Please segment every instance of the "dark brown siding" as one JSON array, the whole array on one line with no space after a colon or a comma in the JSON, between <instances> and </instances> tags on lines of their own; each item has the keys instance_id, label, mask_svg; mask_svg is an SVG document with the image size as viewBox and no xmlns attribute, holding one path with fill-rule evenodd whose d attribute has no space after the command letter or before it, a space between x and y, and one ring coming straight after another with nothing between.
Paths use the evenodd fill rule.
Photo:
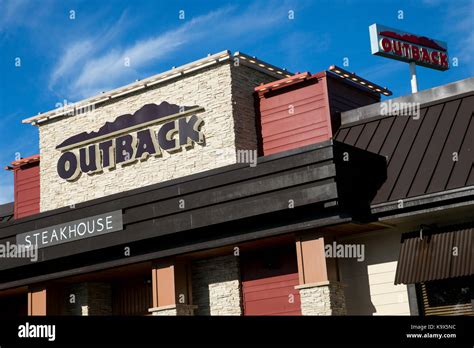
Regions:
<instances>
[{"instance_id":1,"label":"dark brown siding","mask_svg":"<svg viewBox=\"0 0 474 348\"><path fill-rule=\"evenodd\" d=\"M388 164L387 171L387 179L380 189L372 203L375 204L444 191L474 185L473 161L474 157L474 95L471 94L448 102L441 102L420 109L420 116L419 120L406 116L397 116L375 117L364 122L345 125L336 133L336 140L385 156ZM455 157L457 153L457 162Z\"/></svg>"},{"instance_id":2,"label":"dark brown siding","mask_svg":"<svg viewBox=\"0 0 474 348\"><path fill-rule=\"evenodd\" d=\"M395 278L395 284L411 284L428 281L473 275L474 273L473 253L474 227L441 231L424 235L422 240L418 233L404 234ZM453 251L457 249L457 254Z\"/></svg>"},{"instance_id":3,"label":"dark brown siding","mask_svg":"<svg viewBox=\"0 0 474 348\"><path fill-rule=\"evenodd\" d=\"M152 298L152 288L151 283L148 283L146 279L140 279L130 279L125 282L114 283L113 290L113 298L112 302L113 312L114 315L149 315L148 309L153 307Z\"/></svg>"},{"instance_id":4,"label":"dark brown siding","mask_svg":"<svg viewBox=\"0 0 474 348\"><path fill-rule=\"evenodd\" d=\"M340 125L340 113L346 111L358 108L367 105L375 103L380 101L380 94L366 91L359 87L347 82L346 79L342 79L338 76L336 77L330 74L326 74L326 81L328 93L328 97L332 122L332 129L334 133L337 131Z\"/></svg>"}]
</instances>

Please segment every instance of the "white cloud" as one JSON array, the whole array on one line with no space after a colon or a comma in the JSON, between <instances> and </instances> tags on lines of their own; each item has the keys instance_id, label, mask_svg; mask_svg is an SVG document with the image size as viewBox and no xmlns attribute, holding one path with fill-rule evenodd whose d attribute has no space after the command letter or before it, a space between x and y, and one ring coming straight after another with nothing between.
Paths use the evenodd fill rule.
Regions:
<instances>
[{"instance_id":1,"label":"white cloud","mask_svg":"<svg viewBox=\"0 0 474 348\"><path fill-rule=\"evenodd\" d=\"M83 91L93 91L94 88L104 90L111 89L115 84L130 78L136 74L136 69L148 63L153 60L158 59L174 51L181 45L190 39L186 35L191 24L187 26L174 31L168 32L153 38L140 41L134 45L121 50L113 50L86 63L74 84L73 88L78 91L82 91L82 96L85 96ZM125 64L126 60L130 65Z\"/></svg>"},{"instance_id":2,"label":"white cloud","mask_svg":"<svg viewBox=\"0 0 474 348\"><path fill-rule=\"evenodd\" d=\"M70 71L74 69L75 65L79 63L92 49L92 43L88 40L75 43L70 47L62 57L57 66L50 77L49 86L50 89L55 85L57 81Z\"/></svg>"},{"instance_id":3,"label":"white cloud","mask_svg":"<svg viewBox=\"0 0 474 348\"><path fill-rule=\"evenodd\" d=\"M138 76L140 71L161 59L176 53L187 45L196 44L200 45L207 40L212 41L220 40L226 42L229 38L244 37L248 38L247 34L251 34L253 38L263 35L265 30L275 25L280 21L287 19L287 8L283 7L253 5L242 11L236 11L236 7L225 7L186 21L176 28L152 37L145 38L125 47L116 46L108 49L112 37L99 36L95 38L82 39L70 44L54 69L50 78L50 88L57 86L64 88L71 98L85 98L130 82ZM117 24L108 31L116 34L112 36L119 36L121 24ZM130 66L125 65L125 58L129 58ZM92 47L91 42L96 43L101 47Z\"/></svg>"},{"instance_id":4,"label":"white cloud","mask_svg":"<svg viewBox=\"0 0 474 348\"><path fill-rule=\"evenodd\" d=\"M122 49L113 49L85 63L77 78L72 86L72 90L75 91L76 97L85 97L104 91L111 89L122 83L129 81L137 74L138 69L150 63L166 56L174 52L180 47L185 44L200 38L209 31L208 22L224 16L231 8L224 8L196 18L185 23L177 29L171 30L154 37L144 39ZM129 64L125 65L126 59Z\"/></svg>"},{"instance_id":5,"label":"white cloud","mask_svg":"<svg viewBox=\"0 0 474 348\"><path fill-rule=\"evenodd\" d=\"M73 42L65 48L61 57L55 66L50 76L48 87L52 92L57 85L66 85L70 86L74 83L87 61L87 59L103 49L110 42L120 35L127 25L126 20L127 11L124 11L114 25L107 30L98 33L95 37L89 36ZM92 25L93 22L89 23L86 23L85 26ZM97 18L93 18L94 22Z\"/></svg>"}]
</instances>

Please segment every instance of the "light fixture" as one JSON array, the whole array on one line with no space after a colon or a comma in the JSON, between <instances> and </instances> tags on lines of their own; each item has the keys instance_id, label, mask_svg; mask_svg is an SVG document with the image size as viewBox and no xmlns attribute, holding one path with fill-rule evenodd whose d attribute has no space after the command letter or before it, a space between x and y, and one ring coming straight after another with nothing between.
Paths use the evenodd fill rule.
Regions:
<instances>
[{"instance_id":1,"label":"light fixture","mask_svg":"<svg viewBox=\"0 0 474 348\"><path fill-rule=\"evenodd\" d=\"M291 73L286 71L286 69L282 69L271 65L258 59L257 57L253 56L249 56L237 51L233 55L238 58L245 62L244 64L249 65L250 63L253 64L260 69L266 70L274 74L283 75L287 77L290 77L295 75Z\"/></svg>"},{"instance_id":2,"label":"light fixture","mask_svg":"<svg viewBox=\"0 0 474 348\"><path fill-rule=\"evenodd\" d=\"M337 66L334 65L329 67L328 71L342 78L349 78L351 82L358 84L363 87L371 90L371 91L379 93L389 97L393 93L385 87L382 87L362 78L354 73L345 70Z\"/></svg>"}]
</instances>

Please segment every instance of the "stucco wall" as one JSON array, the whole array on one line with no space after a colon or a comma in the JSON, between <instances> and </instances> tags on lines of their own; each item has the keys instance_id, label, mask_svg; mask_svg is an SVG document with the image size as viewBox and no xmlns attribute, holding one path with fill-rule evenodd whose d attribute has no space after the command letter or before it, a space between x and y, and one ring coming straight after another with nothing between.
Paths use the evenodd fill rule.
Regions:
<instances>
[{"instance_id":1,"label":"stucco wall","mask_svg":"<svg viewBox=\"0 0 474 348\"><path fill-rule=\"evenodd\" d=\"M274 79L272 77L244 66L235 67L231 62L227 62L203 69L182 77L100 105L93 111L83 114L61 118L40 125L41 181L41 212L82 202L135 188L149 185L235 163L237 149L256 149L255 113L252 95L254 86ZM76 181L70 182L61 179L57 173L57 161L61 154L55 147L67 138L85 131L96 131L106 122L126 113L133 113L146 104L152 103L159 104L164 101L182 106L200 105L206 110L198 115L205 121L201 129L206 140L203 145L195 144L193 148L170 154L164 151L162 157L150 157L145 161L139 161L123 166L119 165L113 170L91 175L83 174ZM157 124L149 128L156 130L162 125Z\"/></svg>"}]
</instances>

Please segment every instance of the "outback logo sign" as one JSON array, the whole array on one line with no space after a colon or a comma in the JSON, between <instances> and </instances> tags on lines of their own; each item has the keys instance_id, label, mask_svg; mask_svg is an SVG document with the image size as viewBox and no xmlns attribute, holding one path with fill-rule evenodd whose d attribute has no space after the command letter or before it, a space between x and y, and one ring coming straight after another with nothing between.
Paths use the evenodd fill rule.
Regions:
<instances>
[{"instance_id":1,"label":"outback logo sign","mask_svg":"<svg viewBox=\"0 0 474 348\"><path fill-rule=\"evenodd\" d=\"M153 104L147 104L133 114L127 114L119 116L112 122L108 122L97 131L80 133L65 140L55 148L62 152L57 164L57 172L61 178L70 181L76 180L83 173L91 174L100 172L107 168L112 170L115 166L132 163L138 160L145 160L150 156L161 156L163 150L169 153L173 153L182 149L192 147L194 143L203 144L204 136L200 130L204 121L195 114L205 111L201 106L180 106L163 102L159 105ZM164 122L157 131L142 128Z\"/></svg>"},{"instance_id":2,"label":"outback logo sign","mask_svg":"<svg viewBox=\"0 0 474 348\"><path fill-rule=\"evenodd\" d=\"M420 36L387 27L378 24L374 24L369 27L372 54L407 62L413 62L418 65L439 70L445 70L449 69L447 43L423 36Z\"/></svg>"}]
</instances>

